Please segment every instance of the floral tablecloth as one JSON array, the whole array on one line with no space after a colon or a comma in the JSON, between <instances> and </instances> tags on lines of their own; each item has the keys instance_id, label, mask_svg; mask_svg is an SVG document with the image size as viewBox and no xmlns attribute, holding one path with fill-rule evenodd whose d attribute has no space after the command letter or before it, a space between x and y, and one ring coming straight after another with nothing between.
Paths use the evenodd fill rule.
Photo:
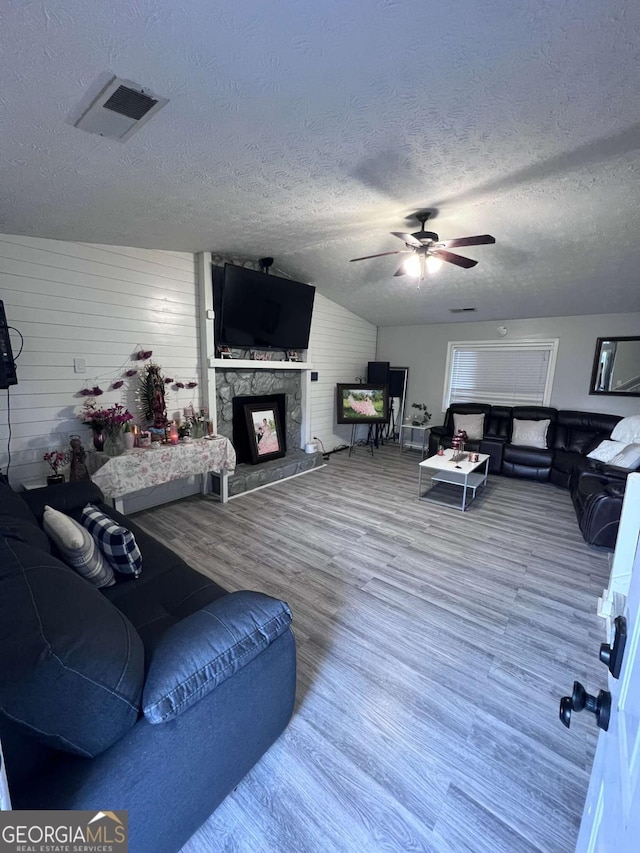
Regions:
<instances>
[{"instance_id":1,"label":"floral tablecloth","mask_svg":"<svg viewBox=\"0 0 640 853\"><path fill-rule=\"evenodd\" d=\"M229 440L223 437L197 440L188 444L168 445L130 450L117 457L110 457L102 453L89 453L87 461L92 481L98 485L107 499L114 500L136 491L186 477L204 474L210 471L225 470L231 474L235 468L236 460L235 450Z\"/></svg>"}]
</instances>

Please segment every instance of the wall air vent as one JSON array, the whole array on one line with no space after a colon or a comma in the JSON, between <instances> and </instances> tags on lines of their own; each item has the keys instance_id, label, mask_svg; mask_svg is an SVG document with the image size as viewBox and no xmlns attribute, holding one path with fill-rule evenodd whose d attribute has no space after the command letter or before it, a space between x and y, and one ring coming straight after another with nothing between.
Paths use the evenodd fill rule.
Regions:
<instances>
[{"instance_id":1,"label":"wall air vent","mask_svg":"<svg viewBox=\"0 0 640 853\"><path fill-rule=\"evenodd\" d=\"M450 313L456 314L461 313L475 312L477 309L474 307L463 307L461 308L451 308L449 309Z\"/></svg>"},{"instance_id":2,"label":"wall air vent","mask_svg":"<svg viewBox=\"0 0 640 853\"><path fill-rule=\"evenodd\" d=\"M82 130L122 142L126 141L168 102L168 99L159 97L138 84L127 80L114 77L101 90L82 111L74 126Z\"/></svg>"}]
</instances>

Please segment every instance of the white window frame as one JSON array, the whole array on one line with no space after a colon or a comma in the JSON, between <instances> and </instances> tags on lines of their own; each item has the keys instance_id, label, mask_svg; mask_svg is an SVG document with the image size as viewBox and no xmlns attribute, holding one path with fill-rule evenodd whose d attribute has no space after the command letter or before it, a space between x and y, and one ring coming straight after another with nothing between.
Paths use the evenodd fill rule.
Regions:
<instances>
[{"instance_id":1,"label":"white window frame","mask_svg":"<svg viewBox=\"0 0 640 853\"><path fill-rule=\"evenodd\" d=\"M549 354L543 401L537 405L550 405L559 342L559 338L549 338L547 339L513 339L509 341L500 340L474 341L453 341L448 342L447 358L444 382L443 401L443 413L448 409L451 390L451 374L453 362L453 355L456 349L501 350L507 351L517 349L529 349L546 350ZM535 405L533 404L514 400L510 405Z\"/></svg>"}]
</instances>

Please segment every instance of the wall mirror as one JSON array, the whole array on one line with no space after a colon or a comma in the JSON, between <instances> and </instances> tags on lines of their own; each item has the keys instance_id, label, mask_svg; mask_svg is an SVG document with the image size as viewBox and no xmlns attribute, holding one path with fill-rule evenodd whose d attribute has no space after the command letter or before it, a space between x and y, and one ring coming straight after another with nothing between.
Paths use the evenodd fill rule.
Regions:
<instances>
[{"instance_id":1,"label":"wall mirror","mask_svg":"<svg viewBox=\"0 0 640 853\"><path fill-rule=\"evenodd\" d=\"M620 337L598 338L595 353L589 393L620 396L640 397L640 336L636 337Z\"/></svg>"}]
</instances>

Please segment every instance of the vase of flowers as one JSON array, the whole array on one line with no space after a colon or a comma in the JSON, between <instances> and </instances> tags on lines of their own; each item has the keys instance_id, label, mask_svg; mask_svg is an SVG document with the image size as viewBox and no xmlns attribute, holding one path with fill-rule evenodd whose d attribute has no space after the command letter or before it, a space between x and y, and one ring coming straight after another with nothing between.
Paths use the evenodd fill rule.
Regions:
<instances>
[{"instance_id":1,"label":"vase of flowers","mask_svg":"<svg viewBox=\"0 0 640 853\"><path fill-rule=\"evenodd\" d=\"M98 408L93 400L84 409L80 414L83 424L90 427L93 433L94 446L96 450L103 451L111 456L120 455L124 450L123 429L124 425L133 419L132 414L123 406L117 403L107 408Z\"/></svg>"},{"instance_id":2,"label":"vase of flowers","mask_svg":"<svg viewBox=\"0 0 640 853\"><path fill-rule=\"evenodd\" d=\"M123 436L122 426L115 425L106 429L106 434L103 451L109 456L119 456L124 452L125 446Z\"/></svg>"},{"instance_id":3,"label":"vase of flowers","mask_svg":"<svg viewBox=\"0 0 640 853\"><path fill-rule=\"evenodd\" d=\"M103 452L106 438L106 431L103 427L103 429L93 429L93 442L95 450L99 452Z\"/></svg>"},{"instance_id":4,"label":"vase of flowers","mask_svg":"<svg viewBox=\"0 0 640 853\"><path fill-rule=\"evenodd\" d=\"M56 450L44 454L43 458L49 465L53 471L53 474L47 476L46 481L48 485L55 485L65 482L65 475L58 470L69 462L69 451Z\"/></svg>"}]
</instances>

